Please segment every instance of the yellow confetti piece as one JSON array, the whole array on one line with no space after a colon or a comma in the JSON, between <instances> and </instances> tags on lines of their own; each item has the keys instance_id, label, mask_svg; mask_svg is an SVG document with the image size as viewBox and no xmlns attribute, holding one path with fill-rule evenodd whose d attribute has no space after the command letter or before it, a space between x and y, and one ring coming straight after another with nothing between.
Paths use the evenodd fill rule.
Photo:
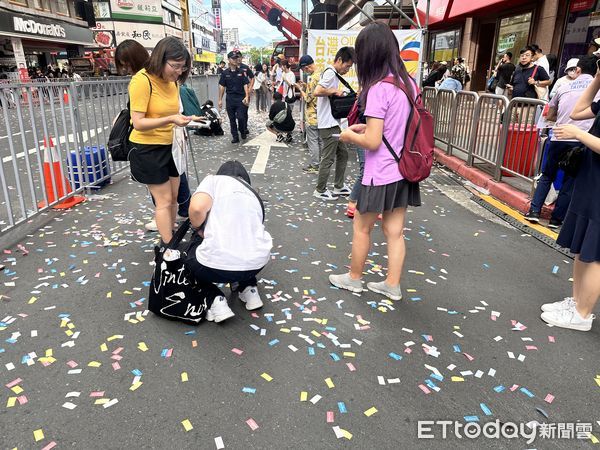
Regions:
<instances>
[{"instance_id":1,"label":"yellow confetti piece","mask_svg":"<svg viewBox=\"0 0 600 450\"><path fill-rule=\"evenodd\" d=\"M17 401L17 397L9 397L7 401L6 408L14 407Z\"/></svg>"},{"instance_id":2,"label":"yellow confetti piece","mask_svg":"<svg viewBox=\"0 0 600 450\"><path fill-rule=\"evenodd\" d=\"M374 407L372 407L365 411L364 410L364 415L368 417L369 417L378 412L378 410Z\"/></svg>"},{"instance_id":3,"label":"yellow confetti piece","mask_svg":"<svg viewBox=\"0 0 600 450\"><path fill-rule=\"evenodd\" d=\"M415 289L407 289L406 292L409 293L415 293L418 291Z\"/></svg>"},{"instance_id":4,"label":"yellow confetti piece","mask_svg":"<svg viewBox=\"0 0 600 450\"><path fill-rule=\"evenodd\" d=\"M300 401L303 402L307 401L308 397L308 392L304 391L303 390L300 394Z\"/></svg>"},{"instance_id":5,"label":"yellow confetti piece","mask_svg":"<svg viewBox=\"0 0 600 450\"><path fill-rule=\"evenodd\" d=\"M309 280L312 278L309 276L303 276L302 279L305 280Z\"/></svg>"},{"instance_id":6,"label":"yellow confetti piece","mask_svg":"<svg viewBox=\"0 0 600 450\"><path fill-rule=\"evenodd\" d=\"M264 379L268 382L272 381L274 379L267 373L263 373L262 372L261 377Z\"/></svg>"},{"instance_id":7,"label":"yellow confetti piece","mask_svg":"<svg viewBox=\"0 0 600 450\"><path fill-rule=\"evenodd\" d=\"M284 333L290 333L291 331L290 329L286 328L281 328L280 331Z\"/></svg>"},{"instance_id":8,"label":"yellow confetti piece","mask_svg":"<svg viewBox=\"0 0 600 450\"><path fill-rule=\"evenodd\" d=\"M367 325L371 323L363 319L357 319L358 323L362 325Z\"/></svg>"},{"instance_id":9,"label":"yellow confetti piece","mask_svg":"<svg viewBox=\"0 0 600 450\"><path fill-rule=\"evenodd\" d=\"M132 384L129 389L130 391L134 391L140 387L143 383L144 382L139 381Z\"/></svg>"},{"instance_id":10,"label":"yellow confetti piece","mask_svg":"<svg viewBox=\"0 0 600 450\"><path fill-rule=\"evenodd\" d=\"M327 247L330 248L335 249L337 248L336 245L331 244L327 244Z\"/></svg>"},{"instance_id":11,"label":"yellow confetti piece","mask_svg":"<svg viewBox=\"0 0 600 450\"><path fill-rule=\"evenodd\" d=\"M589 438L593 444L597 444L600 443L599 439L593 434L588 432Z\"/></svg>"},{"instance_id":12,"label":"yellow confetti piece","mask_svg":"<svg viewBox=\"0 0 600 450\"><path fill-rule=\"evenodd\" d=\"M128 290L127 290L123 292L125 295L131 295L134 293Z\"/></svg>"},{"instance_id":13,"label":"yellow confetti piece","mask_svg":"<svg viewBox=\"0 0 600 450\"><path fill-rule=\"evenodd\" d=\"M148 350L148 349L147 345L143 342L139 342L137 348L142 351L144 352Z\"/></svg>"},{"instance_id":14,"label":"yellow confetti piece","mask_svg":"<svg viewBox=\"0 0 600 450\"><path fill-rule=\"evenodd\" d=\"M181 422L186 432L188 432L193 429L193 425L191 423L188 419L186 419Z\"/></svg>"},{"instance_id":15,"label":"yellow confetti piece","mask_svg":"<svg viewBox=\"0 0 600 450\"><path fill-rule=\"evenodd\" d=\"M29 299L28 304L32 304L36 302L37 301L37 297L33 296Z\"/></svg>"},{"instance_id":16,"label":"yellow confetti piece","mask_svg":"<svg viewBox=\"0 0 600 450\"><path fill-rule=\"evenodd\" d=\"M69 320L67 319L62 319L61 321L60 328L62 328L66 327L69 322Z\"/></svg>"},{"instance_id":17,"label":"yellow confetti piece","mask_svg":"<svg viewBox=\"0 0 600 450\"><path fill-rule=\"evenodd\" d=\"M451 381L456 382L463 382L464 380L464 378L457 376L452 376L451 379Z\"/></svg>"},{"instance_id":18,"label":"yellow confetti piece","mask_svg":"<svg viewBox=\"0 0 600 450\"><path fill-rule=\"evenodd\" d=\"M23 388L22 388L18 385L14 386L11 389L14 393L18 395L23 392L24 392Z\"/></svg>"},{"instance_id":19,"label":"yellow confetti piece","mask_svg":"<svg viewBox=\"0 0 600 450\"><path fill-rule=\"evenodd\" d=\"M327 325L328 321L328 319L322 319L322 321L320 323L323 325Z\"/></svg>"},{"instance_id":20,"label":"yellow confetti piece","mask_svg":"<svg viewBox=\"0 0 600 450\"><path fill-rule=\"evenodd\" d=\"M70 337L71 336L74 334L73 331L69 330L67 330L66 329L65 334Z\"/></svg>"},{"instance_id":21,"label":"yellow confetti piece","mask_svg":"<svg viewBox=\"0 0 600 450\"><path fill-rule=\"evenodd\" d=\"M181 381L183 382L187 382L188 380L188 376L187 372L182 372L181 375Z\"/></svg>"},{"instance_id":22,"label":"yellow confetti piece","mask_svg":"<svg viewBox=\"0 0 600 450\"><path fill-rule=\"evenodd\" d=\"M114 335L112 336L108 338L107 337L107 341L109 341L109 342L116 339L123 339L124 336L122 335Z\"/></svg>"},{"instance_id":23,"label":"yellow confetti piece","mask_svg":"<svg viewBox=\"0 0 600 450\"><path fill-rule=\"evenodd\" d=\"M383 313L386 313L387 312L387 308L386 308L382 306L381 306L377 308L377 310Z\"/></svg>"},{"instance_id":24,"label":"yellow confetti piece","mask_svg":"<svg viewBox=\"0 0 600 450\"><path fill-rule=\"evenodd\" d=\"M65 272L60 272L60 276L63 277L66 275Z\"/></svg>"},{"instance_id":25,"label":"yellow confetti piece","mask_svg":"<svg viewBox=\"0 0 600 450\"><path fill-rule=\"evenodd\" d=\"M107 398L100 398L96 400L95 400L94 404L97 405L101 405L105 404L109 402L109 399Z\"/></svg>"},{"instance_id":26,"label":"yellow confetti piece","mask_svg":"<svg viewBox=\"0 0 600 450\"><path fill-rule=\"evenodd\" d=\"M328 387L329 388L331 389L335 387L335 386L331 378L327 378L324 380Z\"/></svg>"},{"instance_id":27,"label":"yellow confetti piece","mask_svg":"<svg viewBox=\"0 0 600 450\"><path fill-rule=\"evenodd\" d=\"M88 363L88 367L94 367L96 368L101 366L101 363L97 361L92 361Z\"/></svg>"},{"instance_id":28,"label":"yellow confetti piece","mask_svg":"<svg viewBox=\"0 0 600 450\"><path fill-rule=\"evenodd\" d=\"M341 430L343 437L349 440L351 440L353 436L351 433L346 430L342 429Z\"/></svg>"},{"instance_id":29,"label":"yellow confetti piece","mask_svg":"<svg viewBox=\"0 0 600 450\"><path fill-rule=\"evenodd\" d=\"M112 298L112 292L108 292L106 295L106 298Z\"/></svg>"},{"instance_id":30,"label":"yellow confetti piece","mask_svg":"<svg viewBox=\"0 0 600 450\"><path fill-rule=\"evenodd\" d=\"M346 357L353 358L355 357L355 353L353 352L343 352L343 356Z\"/></svg>"},{"instance_id":31,"label":"yellow confetti piece","mask_svg":"<svg viewBox=\"0 0 600 450\"><path fill-rule=\"evenodd\" d=\"M108 348L106 343L102 343L100 347L100 349L103 353L104 352L108 351Z\"/></svg>"},{"instance_id":32,"label":"yellow confetti piece","mask_svg":"<svg viewBox=\"0 0 600 450\"><path fill-rule=\"evenodd\" d=\"M37 442L44 439L44 434L42 429L38 429L33 432L33 433L35 441Z\"/></svg>"},{"instance_id":33,"label":"yellow confetti piece","mask_svg":"<svg viewBox=\"0 0 600 450\"><path fill-rule=\"evenodd\" d=\"M314 330L313 331L312 329L311 334L316 337L320 337L321 335L320 333Z\"/></svg>"},{"instance_id":34,"label":"yellow confetti piece","mask_svg":"<svg viewBox=\"0 0 600 450\"><path fill-rule=\"evenodd\" d=\"M51 349L47 349L45 353L46 358L47 357L49 357L53 356L53 350Z\"/></svg>"},{"instance_id":35,"label":"yellow confetti piece","mask_svg":"<svg viewBox=\"0 0 600 450\"><path fill-rule=\"evenodd\" d=\"M70 331L71 330L76 327L75 326L72 322L71 323L70 321L67 325L67 329L68 327Z\"/></svg>"}]
</instances>

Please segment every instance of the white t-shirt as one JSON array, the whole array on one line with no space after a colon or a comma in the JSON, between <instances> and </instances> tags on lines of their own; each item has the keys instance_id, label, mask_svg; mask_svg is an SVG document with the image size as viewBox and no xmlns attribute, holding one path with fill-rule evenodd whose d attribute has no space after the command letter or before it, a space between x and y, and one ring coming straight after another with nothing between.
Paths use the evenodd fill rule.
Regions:
<instances>
[{"instance_id":1,"label":"white t-shirt","mask_svg":"<svg viewBox=\"0 0 600 450\"><path fill-rule=\"evenodd\" d=\"M272 238L263 225L262 207L255 195L239 181L229 176L221 175L208 175L202 181L194 193L206 193L211 197L213 202L204 231L204 241L196 248L196 257L199 263L209 268L232 271L246 271L259 269L265 266L269 260L272 246Z\"/></svg>"},{"instance_id":2,"label":"white t-shirt","mask_svg":"<svg viewBox=\"0 0 600 450\"><path fill-rule=\"evenodd\" d=\"M546 56L547 55L544 55L535 62L534 64L544 68L549 77L551 77L551 80L553 80L553 76L552 78L550 74L549 62Z\"/></svg>"},{"instance_id":3,"label":"white t-shirt","mask_svg":"<svg viewBox=\"0 0 600 450\"><path fill-rule=\"evenodd\" d=\"M283 79L283 72L282 68L278 65L277 64L275 71L275 79L276 83L281 83Z\"/></svg>"},{"instance_id":4,"label":"white t-shirt","mask_svg":"<svg viewBox=\"0 0 600 450\"><path fill-rule=\"evenodd\" d=\"M294 73L290 70L289 72L283 74L284 91L284 95L290 98L294 97L294 90L293 86L294 86L296 82L296 78Z\"/></svg>"},{"instance_id":5,"label":"white t-shirt","mask_svg":"<svg viewBox=\"0 0 600 450\"><path fill-rule=\"evenodd\" d=\"M318 129L326 129L340 126L340 121L332 116L330 100L329 97L317 97L317 113ZM329 65L322 74L318 84L326 89L334 88L339 89L340 82L333 67Z\"/></svg>"},{"instance_id":6,"label":"white t-shirt","mask_svg":"<svg viewBox=\"0 0 600 450\"><path fill-rule=\"evenodd\" d=\"M255 90L259 90L266 79L265 74L261 72L260 72L256 74L254 81L253 89Z\"/></svg>"}]
</instances>

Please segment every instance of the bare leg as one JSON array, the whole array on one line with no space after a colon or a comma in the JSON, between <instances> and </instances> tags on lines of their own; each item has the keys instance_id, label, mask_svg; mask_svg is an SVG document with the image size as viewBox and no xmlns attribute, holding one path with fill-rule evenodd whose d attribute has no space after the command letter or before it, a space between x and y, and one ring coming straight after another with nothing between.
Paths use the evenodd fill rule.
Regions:
<instances>
[{"instance_id":1,"label":"bare leg","mask_svg":"<svg viewBox=\"0 0 600 450\"><path fill-rule=\"evenodd\" d=\"M573 297L576 303L578 299L581 291L581 281L584 274L586 268L584 263L580 262L579 255L576 255L574 260L573 277Z\"/></svg>"},{"instance_id":2,"label":"bare leg","mask_svg":"<svg viewBox=\"0 0 600 450\"><path fill-rule=\"evenodd\" d=\"M353 222L353 232L352 251L350 277L354 280L361 279L363 270L368 254L370 247L370 234L377 219L377 213L369 213L361 214L356 210Z\"/></svg>"},{"instance_id":3,"label":"bare leg","mask_svg":"<svg viewBox=\"0 0 600 450\"><path fill-rule=\"evenodd\" d=\"M177 200L179 188L180 181L180 177L170 177L169 181L170 183L172 196L171 211L171 224L175 224L176 220L176 216L178 208L178 204Z\"/></svg>"},{"instance_id":4,"label":"bare leg","mask_svg":"<svg viewBox=\"0 0 600 450\"><path fill-rule=\"evenodd\" d=\"M160 236L164 243L168 243L172 238L172 229L174 221L173 211L176 206L176 200L173 199L173 192L170 180L160 185L148 185L148 186L156 204L155 211L155 218Z\"/></svg>"},{"instance_id":5,"label":"bare leg","mask_svg":"<svg viewBox=\"0 0 600 450\"><path fill-rule=\"evenodd\" d=\"M388 268L386 281L386 285L394 287L399 285L403 267L406 251L404 236L403 231L406 212L406 208L397 208L392 211L385 211L383 214L383 231L386 238L388 255Z\"/></svg>"},{"instance_id":6,"label":"bare leg","mask_svg":"<svg viewBox=\"0 0 600 450\"><path fill-rule=\"evenodd\" d=\"M584 268L579 287L576 309L583 318L587 318L594 308L600 296L600 262L584 263L580 261Z\"/></svg>"}]
</instances>

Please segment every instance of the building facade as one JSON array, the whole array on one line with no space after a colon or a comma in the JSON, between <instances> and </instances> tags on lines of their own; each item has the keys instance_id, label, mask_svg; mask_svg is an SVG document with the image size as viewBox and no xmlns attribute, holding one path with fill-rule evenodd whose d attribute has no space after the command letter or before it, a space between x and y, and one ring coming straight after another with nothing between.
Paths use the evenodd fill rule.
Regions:
<instances>
[{"instance_id":1,"label":"building facade","mask_svg":"<svg viewBox=\"0 0 600 450\"><path fill-rule=\"evenodd\" d=\"M83 1L67 0L0 0L0 72L10 79L27 78L36 67L46 71L49 65L55 68L68 67L69 59L83 56L85 47L92 45L93 37L89 27L94 22L93 12L90 5Z\"/></svg>"},{"instance_id":2,"label":"building facade","mask_svg":"<svg viewBox=\"0 0 600 450\"><path fill-rule=\"evenodd\" d=\"M220 47L220 30L218 27L217 19L213 7L215 2L208 0L188 0L188 5L190 36L189 44L193 57L194 65L201 72L207 71L210 66L218 62ZM220 12L220 4L217 6Z\"/></svg>"},{"instance_id":3,"label":"building facade","mask_svg":"<svg viewBox=\"0 0 600 450\"><path fill-rule=\"evenodd\" d=\"M223 28L223 40L228 52L234 48L238 48L240 44L239 36L239 32L238 28Z\"/></svg>"}]
</instances>

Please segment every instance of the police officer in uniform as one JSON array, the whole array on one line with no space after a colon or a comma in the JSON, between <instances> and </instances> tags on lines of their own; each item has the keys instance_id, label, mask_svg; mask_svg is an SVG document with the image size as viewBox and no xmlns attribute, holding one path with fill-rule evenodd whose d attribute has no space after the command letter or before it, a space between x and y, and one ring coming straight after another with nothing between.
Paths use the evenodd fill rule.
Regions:
<instances>
[{"instance_id":1,"label":"police officer in uniform","mask_svg":"<svg viewBox=\"0 0 600 450\"><path fill-rule=\"evenodd\" d=\"M242 54L239 50L235 50L236 52L236 57L238 61L238 66L244 73L248 78L249 82L248 97L248 102L245 106L244 113L244 129L246 130L246 134L242 133L242 139L246 139L248 132L248 125L247 127L248 120L248 116L249 102L251 101L251 97L254 91L253 87L254 83L254 73L252 69L248 66L242 62Z\"/></svg>"},{"instance_id":2,"label":"police officer in uniform","mask_svg":"<svg viewBox=\"0 0 600 450\"><path fill-rule=\"evenodd\" d=\"M219 82L219 94L218 107L222 110L223 102L223 96L226 91L226 110L229 118L232 137L232 143L239 143L238 127L243 139L245 139L248 133L247 128L247 113L249 101L249 92L250 82L244 71L239 68L239 60L235 51L229 51L228 56L229 67L222 72Z\"/></svg>"}]
</instances>

